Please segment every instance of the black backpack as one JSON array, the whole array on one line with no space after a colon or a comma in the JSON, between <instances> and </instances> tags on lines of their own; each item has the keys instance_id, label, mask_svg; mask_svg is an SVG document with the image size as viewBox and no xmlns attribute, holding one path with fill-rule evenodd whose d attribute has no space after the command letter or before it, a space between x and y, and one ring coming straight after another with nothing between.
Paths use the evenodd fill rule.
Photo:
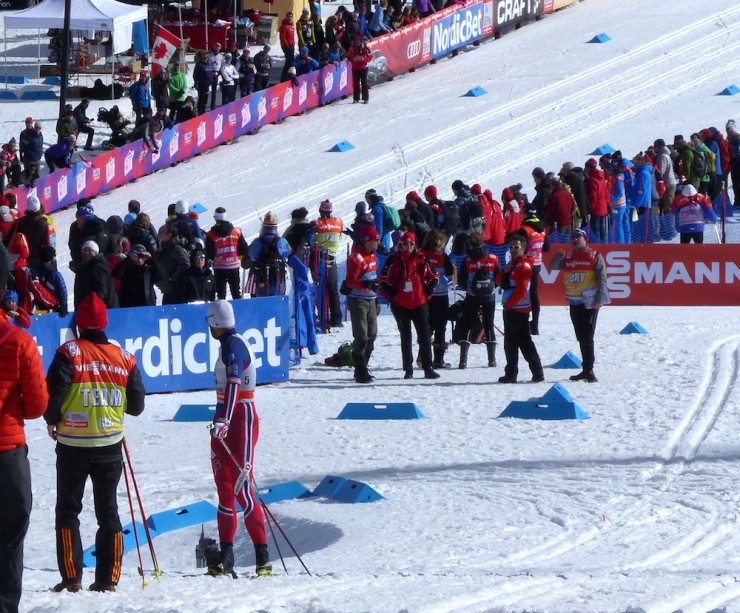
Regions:
<instances>
[{"instance_id":1,"label":"black backpack","mask_svg":"<svg viewBox=\"0 0 740 613\"><path fill-rule=\"evenodd\" d=\"M287 262L280 254L277 246L278 240L276 237L274 241L269 241L263 237L263 246L254 270L255 280L262 295L281 295L284 291L285 283Z\"/></svg>"},{"instance_id":2,"label":"black backpack","mask_svg":"<svg viewBox=\"0 0 740 613\"><path fill-rule=\"evenodd\" d=\"M458 205L453 201L441 201L441 205L444 215L444 222L442 228L449 237L454 236L462 229L462 227Z\"/></svg>"},{"instance_id":3,"label":"black backpack","mask_svg":"<svg viewBox=\"0 0 740 613\"><path fill-rule=\"evenodd\" d=\"M477 297L490 297L494 292L495 286L495 282L492 271L485 268L479 268L475 273L472 281L471 288L472 293Z\"/></svg>"}]
</instances>

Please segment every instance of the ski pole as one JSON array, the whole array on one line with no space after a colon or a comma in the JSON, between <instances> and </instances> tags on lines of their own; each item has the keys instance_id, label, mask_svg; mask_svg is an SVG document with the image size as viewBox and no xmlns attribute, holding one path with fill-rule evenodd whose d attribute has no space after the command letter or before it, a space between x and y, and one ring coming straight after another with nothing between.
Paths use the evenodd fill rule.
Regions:
<instances>
[{"instance_id":1,"label":"ski pole","mask_svg":"<svg viewBox=\"0 0 740 613\"><path fill-rule=\"evenodd\" d=\"M310 572L295 548L274 516L265 502L260 493L254 478L248 476L248 468L242 467L224 440L220 439L222 444L237 468L241 471L240 476L246 472L249 479L250 486L268 518L268 526L271 519L309 576L311 576ZM273 533L273 537L279 552L279 547ZM285 566L283 561L284 568Z\"/></svg>"},{"instance_id":2,"label":"ski pole","mask_svg":"<svg viewBox=\"0 0 740 613\"><path fill-rule=\"evenodd\" d=\"M158 582L161 577L161 570L158 563L151 535L138 486L131 461L126 439L124 437L123 442L123 447L126 457L127 462L138 503L142 521L148 541L151 556L154 567L155 578Z\"/></svg>"},{"instance_id":3,"label":"ski pole","mask_svg":"<svg viewBox=\"0 0 740 613\"><path fill-rule=\"evenodd\" d=\"M236 496L242 491L244 484L248 478L251 465L247 464L242 467L224 439L219 439L229 456L240 471L240 474L235 483L233 492ZM287 575L288 573L279 545L270 522L269 517L267 517L268 526L282 564ZM255 491L259 501L264 510L266 511L264 502L259 495L259 491ZM250 487L254 487L251 481L250 482Z\"/></svg>"},{"instance_id":4,"label":"ski pole","mask_svg":"<svg viewBox=\"0 0 740 613\"><path fill-rule=\"evenodd\" d=\"M142 590L147 584L145 578L139 540L133 503L130 490L128 474L128 466L124 461L123 466L123 470L127 495L131 516L133 530L139 562L139 573L142 578Z\"/></svg>"}]
</instances>

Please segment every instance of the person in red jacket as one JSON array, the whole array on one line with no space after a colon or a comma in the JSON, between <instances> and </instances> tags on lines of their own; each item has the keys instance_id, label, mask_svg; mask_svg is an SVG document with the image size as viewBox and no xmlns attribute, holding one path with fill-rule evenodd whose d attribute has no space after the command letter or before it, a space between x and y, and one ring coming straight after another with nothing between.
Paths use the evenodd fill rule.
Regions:
<instances>
[{"instance_id":1,"label":"person in red jacket","mask_svg":"<svg viewBox=\"0 0 740 613\"><path fill-rule=\"evenodd\" d=\"M589 218L588 220L594 242L606 242L608 235L609 193L608 186L603 171L598 168L597 160L591 158L584 164L585 184L586 192L589 204Z\"/></svg>"},{"instance_id":2,"label":"person in red jacket","mask_svg":"<svg viewBox=\"0 0 740 613\"><path fill-rule=\"evenodd\" d=\"M226 209L222 207L217 207L214 213L215 224L206 234L205 247L207 256L213 263L216 294L218 299L222 300L226 298L227 283L233 299L240 299L242 295L240 284L241 259L247 255L249 248L241 230L227 220Z\"/></svg>"},{"instance_id":3,"label":"person in red jacket","mask_svg":"<svg viewBox=\"0 0 740 613\"><path fill-rule=\"evenodd\" d=\"M22 590L23 548L32 506L31 475L23 420L40 418L45 411L48 400L43 368L38 348L30 335L7 321L4 311L0 310L0 403L0 499L0 612L17 612ZM0 267L0 289L4 292L7 279L7 262L4 248L0 248Z\"/></svg>"},{"instance_id":4,"label":"person in red jacket","mask_svg":"<svg viewBox=\"0 0 740 613\"><path fill-rule=\"evenodd\" d=\"M575 201L570 191L563 186L559 177L554 176L549 179L552 191L545 206L544 215L548 235L554 230L560 233L569 235L573 227L573 221L576 209Z\"/></svg>"},{"instance_id":5,"label":"person in red jacket","mask_svg":"<svg viewBox=\"0 0 740 613\"><path fill-rule=\"evenodd\" d=\"M531 370L533 383L544 381L542 364L531 335L528 321L531 304L529 292L533 269L534 259L526 254L528 242L525 231L519 231L510 236L508 242L511 257L509 263L498 271L496 282L503 290L502 300L504 327L504 349L506 360L504 375L498 379L499 383L516 383L518 372L518 354L520 349Z\"/></svg>"},{"instance_id":6,"label":"person in red jacket","mask_svg":"<svg viewBox=\"0 0 740 613\"><path fill-rule=\"evenodd\" d=\"M437 379L440 375L433 369L429 325L428 301L440 279L432 269L427 259L416 251L416 239L413 232L407 231L401 236L396 250L388 259L381 275L380 288L384 296L389 302L400 333L403 370L405 379L413 379L413 355L411 329L412 322L416 330L422 364L425 379Z\"/></svg>"},{"instance_id":7,"label":"person in red jacket","mask_svg":"<svg viewBox=\"0 0 740 613\"><path fill-rule=\"evenodd\" d=\"M13 290L7 290L2 299L2 310L4 311L5 317L17 326L26 329L30 328L31 322L28 312L23 308L18 305L18 293Z\"/></svg>"},{"instance_id":8,"label":"person in red jacket","mask_svg":"<svg viewBox=\"0 0 740 613\"><path fill-rule=\"evenodd\" d=\"M529 285L529 293L532 317L529 325L531 335L539 335L539 317L541 309L539 295L539 280L544 251L550 250L546 239L545 226L537 216L537 210L533 207L529 207L525 213L525 218L520 229L527 237L526 255L532 258L532 273Z\"/></svg>"},{"instance_id":9,"label":"person in red jacket","mask_svg":"<svg viewBox=\"0 0 740 613\"><path fill-rule=\"evenodd\" d=\"M296 35L296 31L294 23L294 17L292 12L287 12L285 17L282 21L279 30L280 45L284 54L285 60L281 76L281 82L288 80L288 70L293 64L295 57Z\"/></svg>"},{"instance_id":10,"label":"person in red jacket","mask_svg":"<svg viewBox=\"0 0 740 613\"><path fill-rule=\"evenodd\" d=\"M352 64L353 94L353 103L359 103L361 94L363 103L367 104L369 100L369 91L367 79L368 73L368 65L372 58L372 54L366 45L362 35L358 33L347 52L347 60Z\"/></svg>"}]
</instances>

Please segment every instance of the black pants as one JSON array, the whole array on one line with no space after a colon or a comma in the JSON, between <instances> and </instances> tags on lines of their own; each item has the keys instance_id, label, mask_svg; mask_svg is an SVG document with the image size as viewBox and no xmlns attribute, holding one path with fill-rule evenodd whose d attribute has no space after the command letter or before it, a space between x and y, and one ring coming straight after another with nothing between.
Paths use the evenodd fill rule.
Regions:
<instances>
[{"instance_id":1,"label":"black pants","mask_svg":"<svg viewBox=\"0 0 740 613\"><path fill-rule=\"evenodd\" d=\"M426 303L414 309L403 308L392 302L391 309L399 330L401 343L402 363L404 371L413 370L413 354L411 326L412 322L416 331L422 365L425 370L432 367L432 357L428 317L428 307Z\"/></svg>"},{"instance_id":2,"label":"black pants","mask_svg":"<svg viewBox=\"0 0 740 613\"><path fill-rule=\"evenodd\" d=\"M429 309L429 320L430 334L434 343L439 344L444 343L448 321L449 303L449 298L448 294L441 295L433 295L428 303Z\"/></svg>"},{"instance_id":3,"label":"black pants","mask_svg":"<svg viewBox=\"0 0 740 613\"><path fill-rule=\"evenodd\" d=\"M538 291L541 267L541 265L534 265L532 268L532 273L530 285L530 296L532 319L533 325L538 325L539 317L541 309L541 305Z\"/></svg>"},{"instance_id":4,"label":"black pants","mask_svg":"<svg viewBox=\"0 0 740 613\"><path fill-rule=\"evenodd\" d=\"M31 475L26 446L0 453L0 613L17 613L22 591L23 557L24 540L27 532L32 504Z\"/></svg>"},{"instance_id":5,"label":"black pants","mask_svg":"<svg viewBox=\"0 0 740 613\"><path fill-rule=\"evenodd\" d=\"M79 126L79 132L82 133L87 134L87 138L86 142L85 147L91 147L92 145L94 133L94 129L86 125Z\"/></svg>"},{"instance_id":6,"label":"black pants","mask_svg":"<svg viewBox=\"0 0 740 613\"><path fill-rule=\"evenodd\" d=\"M295 57L295 46L290 47L283 47L282 49L284 53L285 61L281 74L281 82L286 81L288 77L288 70L293 64Z\"/></svg>"},{"instance_id":7,"label":"black pants","mask_svg":"<svg viewBox=\"0 0 740 613\"><path fill-rule=\"evenodd\" d=\"M733 197L733 204L740 204L740 160L734 160L731 166L730 172L730 176L732 181Z\"/></svg>"},{"instance_id":8,"label":"black pants","mask_svg":"<svg viewBox=\"0 0 740 613\"><path fill-rule=\"evenodd\" d=\"M269 75L261 75L257 74L254 78L254 92L258 91L263 90L267 88L269 83Z\"/></svg>"},{"instance_id":9,"label":"black pants","mask_svg":"<svg viewBox=\"0 0 740 613\"><path fill-rule=\"evenodd\" d=\"M594 337L596 326L598 313L598 309L587 309L584 304L570 305L570 316L580 348L582 356L583 370L587 372L592 371L594 366L595 360Z\"/></svg>"},{"instance_id":10,"label":"black pants","mask_svg":"<svg viewBox=\"0 0 740 613\"><path fill-rule=\"evenodd\" d=\"M217 298L221 300L226 299L226 287L228 283L232 299L242 299L242 294L240 284L240 269L214 269L214 278Z\"/></svg>"},{"instance_id":11,"label":"black pants","mask_svg":"<svg viewBox=\"0 0 740 613\"><path fill-rule=\"evenodd\" d=\"M174 121L177 115L178 110L183 106L183 102L171 101L169 105L169 117L170 121Z\"/></svg>"},{"instance_id":12,"label":"black pants","mask_svg":"<svg viewBox=\"0 0 740 613\"><path fill-rule=\"evenodd\" d=\"M460 323L460 338L464 340L474 341L469 336L473 320L477 317L478 309L482 310L482 321L485 335L484 340L489 341L495 341L494 325L493 322L494 318L495 300L481 300L467 295L464 300L463 309L463 317Z\"/></svg>"},{"instance_id":13,"label":"black pants","mask_svg":"<svg viewBox=\"0 0 740 613\"><path fill-rule=\"evenodd\" d=\"M504 329L504 350L506 358L505 375L516 379L518 372L518 356L520 349L522 355L529 365L532 375L536 377L542 376L543 372L540 358L530 333L528 313L505 309L503 313Z\"/></svg>"},{"instance_id":14,"label":"black pants","mask_svg":"<svg viewBox=\"0 0 740 613\"><path fill-rule=\"evenodd\" d=\"M79 528L79 515L82 510L82 500L88 475L92 482L95 513L97 521L95 581L104 585L118 584L123 551L121 525L118 513L116 494L122 471L122 460L104 461L92 461L69 457L57 451L57 480L56 529L58 566L63 580L69 582L80 582L82 577L83 553Z\"/></svg>"},{"instance_id":15,"label":"black pants","mask_svg":"<svg viewBox=\"0 0 740 613\"><path fill-rule=\"evenodd\" d=\"M696 244L703 244L704 236L704 232L695 232L693 233L680 233L680 244L690 244L692 241Z\"/></svg>"},{"instance_id":16,"label":"black pants","mask_svg":"<svg viewBox=\"0 0 740 613\"><path fill-rule=\"evenodd\" d=\"M198 93L197 108L198 115L201 115L205 113L208 99L209 90L209 86L199 86L197 89Z\"/></svg>"},{"instance_id":17,"label":"black pants","mask_svg":"<svg viewBox=\"0 0 740 613\"><path fill-rule=\"evenodd\" d=\"M210 109L213 110L217 107L216 102L218 91L218 87L219 83L218 74L214 74L214 79L210 86L211 94Z\"/></svg>"},{"instance_id":18,"label":"black pants","mask_svg":"<svg viewBox=\"0 0 740 613\"><path fill-rule=\"evenodd\" d=\"M338 289L337 268L335 258L329 257L326 263L326 278L325 282L329 305L330 319L330 326L336 327L342 324L342 315L340 297Z\"/></svg>"},{"instance_id":19,"label":"black pants","mask_svg":"<svg viewBox=\"0 0 740 613\"><path fill-rule=\"evenodd\" d=\"M225 105L235 100L236 88L236 84L232 83L231 85L222 85L222 104Z\"/></svg>"},{"instance_id":20,"label":"black pants","mask_svg":"<svg viewBox=\"0 0 740 613\"><path fill-rule=\"evenodd\" d=\"M360 95L362 95L362 100L366 102L369 100L369 91L367 78L368 76L368 68L360 69L353 68L352 67L353 90L353 101L360 101Z\"/></svg>"},{"instance_id":21,"label":"black pants","mask_svg":"<svg viewBox=\"0 0 740 613\"><path fill-rule=\"evenodd\" d=\"M244 97L250 95L252 91L253 81L253 74L250 72L249 74L240 76L239 84L241 97Z\"/></svg>"}]
</instances>

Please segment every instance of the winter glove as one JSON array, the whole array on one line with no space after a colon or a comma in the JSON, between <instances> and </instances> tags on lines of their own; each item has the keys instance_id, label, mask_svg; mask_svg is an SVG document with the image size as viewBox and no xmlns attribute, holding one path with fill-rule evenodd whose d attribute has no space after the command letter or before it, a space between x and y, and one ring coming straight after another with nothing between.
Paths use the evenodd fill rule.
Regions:
<instances>
[{"instance_id":1,"label":"winter glove","mask_svg":"<svg viewBox=\"0 0 740 613\"><path fill-rule=\"evenodd\" d=\"M211 427L211 434L212 438L219 440L224 440L228 433L229 421L221 419L216 419L213 423Z\"/></svg>"},{"instance_id":2,"label":"winter glove","mask_svg":"<svg viewBox=\"0 0 740 613\"><path fill-rule=\"evenodd\" d=\"M377 291L379 287L379 282L375 279L371 279L373 280L363 280L363 288L369 290L373 291Z\"/></svg>"},{"instance_id":3,"label":"winter glove","mask_svg":"<svg viewBox=\"0 0 740 613\"><path fill-rule=\"evenodd\" d=\"M438 284L439 280L439 279L435 277L430 280L424 287L424 291L425 295L429 297L433 294L434 290Z\"/></svg>"},{"instance_id":4,"label":"winter glove","mask_svg":"<svg viewBox=\"0 0 740 613\"><path fill-rule=\"evenodd\" d=\"M386 281L380 282L380 287L385 295L392 299L396 296L398 292L397 288L392 285Z\"/></svg>"}]
</instances>

